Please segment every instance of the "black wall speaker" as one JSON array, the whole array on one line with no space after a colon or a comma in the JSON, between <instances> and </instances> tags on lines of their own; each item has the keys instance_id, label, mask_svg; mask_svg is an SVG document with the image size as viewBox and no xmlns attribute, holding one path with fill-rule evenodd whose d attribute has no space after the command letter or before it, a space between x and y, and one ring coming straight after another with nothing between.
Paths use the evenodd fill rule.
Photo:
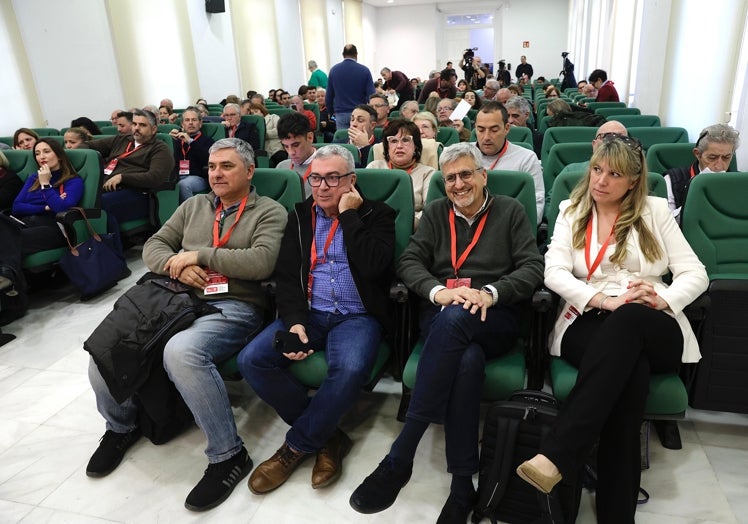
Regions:
<instances>
[{"instance_id":1,"label":"black wall speaker","mask_svg":"<svg viewBox=\"0 0 748 524\"><path fill-rule=\"evenodd\" d=\"M221 13L225 12L225 0L205 0L205 6L206 12L211 13Z\"/></svg>"}]
</instances>

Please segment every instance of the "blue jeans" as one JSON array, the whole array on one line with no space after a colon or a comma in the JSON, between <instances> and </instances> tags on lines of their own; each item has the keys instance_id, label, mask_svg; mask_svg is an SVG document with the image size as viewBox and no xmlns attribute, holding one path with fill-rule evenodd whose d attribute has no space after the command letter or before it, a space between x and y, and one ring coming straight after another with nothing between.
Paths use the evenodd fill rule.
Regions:
<instances>
[{"instance_id":1,"label":"blue jeans","mask_svg":"<svg viewBox=\"0 0 748 524\"><path fill-rule=\"evenodd\" d=\"M335 114L336 130L347 129L350 127L350 123L352 112L336 112Z\"/></svg>"},{"instance_id":2,"label":"blue jeans","mask_svg":"<svg viewBox=\"0 0 748 524\"><path fill-rule=\"evenodd\" d=\"M210 302L222 311L201 317L188 328L172 337L165 346L163 359L165 369L193 414L198 425L206 435L208 442L205 452L211 464L226 460L239 452L243 444L238 434L225 386L215 364L229 358L243 347L262 326L263 316L262 311L254 305L236 300L218 300ZM111 394L92 359L89 366L89 378L96 396L98 410L105 419L107 429L120 433L130 432L137 426L138 407L131 398L118 405Z\"/></svg>"},{"instance_id":3,"label":"blue jeans","mask_svg":"<svg viewBox=\"0 0 748 524\"><path fill-rule=\"evenodd\" d=\"M180 175L178 183L179 195L179 201L180 203L197 194L210 190L208 182L205 178L195 175Z\"/></svg>"},{"instance_id":4,"label":"blue jeans","mask_svg":"<svg viewBox=\"0 0 748 524\"><path fill-rule=\"evenodd\" d=\"M103 192L101 196L101 207L120 224L132 220L149 217L150 201L150 196L142 190L124 188L110 192Z\"/></svg>"},{"instance_id":5,"label":"blue jeans","mask_svg":"<svg viewBox=\"0 0 748 524\"><path fill-rule=\"evenodd\" d=\"M425 315L433 315L430 321L419 363L407 417L424 422L444 424L446 453L448 471L453 474L470 475L478 471L478 455L480 403L485 375L485 358L494 358L509 351L513 347L518 331L516 314L513 309L498 305L488 309L486 321L481 322L479 313L472 315L460 305L450 305L439 311L437 307L431 308Z\"/></svg>"},{"instance_id":6,"label":"blue jeans","mask_svg":"<svg viewBox=\"0 0 748 524\"><path fill-rule=\"evenodd\" d=\"M367 383L378 352L382 329L378 321L366 314L342 315L311 310L306 330L312 350L324 350L329 373L313 398L308 396L308 389L293 376L287 368L292 362L274 349L274 335L276 331L286 329L281 319L277 320L264 330L242 350L238 358L238 368L259 397L272 406L284 421L291 426L286 436L286 442L295 450L307 453L313 453L321 449L334 433L341 418L354 404L363 386Z\"/></svg>"}]
</instances>

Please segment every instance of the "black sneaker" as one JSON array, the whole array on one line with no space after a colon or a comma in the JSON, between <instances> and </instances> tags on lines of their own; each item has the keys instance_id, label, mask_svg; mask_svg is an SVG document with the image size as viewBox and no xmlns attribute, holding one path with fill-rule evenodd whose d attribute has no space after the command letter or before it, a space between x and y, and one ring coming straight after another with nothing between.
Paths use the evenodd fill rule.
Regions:
<instances>
[{"instance_id":1,"label":"black sneaker","mask_svg":"<svg viewBox=\"0 0 748 524\"><path fill-rule=\"evenodd\" d=\"M349 502L352 508L361 513L368 514L380 512L391 506L395 501L399 492L408 482L412 473L412 464L401 466L394 461L388 454L373 472L356 489L351 496Z\"/></svg>"},{"instance_id":2,"label":"black sneaker","mask_svg":"<svg viewBox=\"0 0 748 524\"><path fill-rule=\"evenodd\" d=\"M461 501L451 493L444 505L437 520L436 524L462 524L466 523L477 501L477 493L473 492L469 497L469 501Z\"/></svg>"},{"instance_id":3,"label":"black sneaker","mask_svg":"<svg viewBox=\"0 0 748 524\"><path fill-rule=\"evenodd\" d=\"M228 498L238 482L248 475L254 466L246 448L242 447L241 451L236 455L222 462L208 465L203 477L188 495L185 502L185 507L192 511L206 511L219 505Z\"/></svg>"},{"instance_id":4,"label":"black sneaker","mask_svg":"<svg viewBox=\"0 0 748 524\"><path fill-rule=\"evenodd\" d=\"M111 473L119 465L123 458L125 453L141 436L141 431L139 427L127 433L117 433L108 429L101 439L99 446L90 459L86 469L86 476L97 478L103 477Z\"/></svg>"}]
</instances>

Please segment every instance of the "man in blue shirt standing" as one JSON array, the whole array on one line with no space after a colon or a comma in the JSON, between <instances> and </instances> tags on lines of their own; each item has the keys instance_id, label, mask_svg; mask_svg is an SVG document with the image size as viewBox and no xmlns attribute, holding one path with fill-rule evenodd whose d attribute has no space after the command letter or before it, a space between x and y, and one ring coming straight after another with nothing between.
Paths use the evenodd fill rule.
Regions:
<instances>
[{"instance_id":1,"label":"man in blue shirt standing","mask_svg":"<svg viewBox=\"0 0 748 524\"><path fill-rule=\"evenodd\" d=\"M330 114L335 114L337 129L348 129L352 111L357 105L368 103L370 95L374 93L373 79L370 70L365 66L358 63L357 58L358 54L356 46L348 43L344 48L342 53L344 60L331 68L328 78L328 83L325 102Z\"/></svg>"},{"instance_id":2,"label":"man in blue shirt standing","mask_svg":"<svg viewBox=\"0 0 748 524\"><path fill-rule=\"evenodd\" d=\"M316 454L311 482L314 489L329 485L340 477L342 460L352 446L350 438L337 427L340 419L354 405L362 388L369 380L383 334L392 330L388 306L395 243L394 210L385 204L365 199L355 187L356 176L352 154L342 146L333 144L319 149L313 159L308 179L313 195L290 213L274 274L277 286L277 306L279 318L258 335L239 355L238 368L259 397L270 404L290 427L283 444L274 455L256 468L249 479L249 489L260 496L281 486L304 459ZM328 367L327 376L314 396L288 370L293 361L305 359L315 351L324 351Z\"/></svg>"}]
</instances>

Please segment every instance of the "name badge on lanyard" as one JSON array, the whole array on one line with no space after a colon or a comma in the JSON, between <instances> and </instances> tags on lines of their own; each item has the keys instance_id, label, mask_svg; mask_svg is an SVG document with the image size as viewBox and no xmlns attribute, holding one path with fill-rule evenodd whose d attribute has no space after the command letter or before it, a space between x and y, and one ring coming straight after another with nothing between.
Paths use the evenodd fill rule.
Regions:
<instances>
[{"instance_id":1,"label":"name badge on lanyard","mask_svg":"<svg viewBox=\"0 0 748 524\"><path fill-rule=\"evenodd\" d=\"M116 168L118 162L118 158L114 157L105 168L104 170L104 174L108 176L112 174Z\"/></svg>"},{"instance_id":2,"label":"name badge on lanyard","mask_svg":"<svg viewBox=\"0 0 748 524\"><path fill-rule=\"evenodd\" d=\"M210 295L223 293L227 293L229 288L228 285L228 277L211 269L206 269L208 284L203 290L205 295Z\"/></svg>"},{"instance_id":3,"label":"name badge on lanyard","mask_svg":"<svg viewBox=\"0 0 748 524\"><path fill-rule=\"evenodd\" d=\"M181 175L189 175L190 173L190 169L189 160L179 160L179 169L178 174Z\"/></svg>"}]
</instances>

